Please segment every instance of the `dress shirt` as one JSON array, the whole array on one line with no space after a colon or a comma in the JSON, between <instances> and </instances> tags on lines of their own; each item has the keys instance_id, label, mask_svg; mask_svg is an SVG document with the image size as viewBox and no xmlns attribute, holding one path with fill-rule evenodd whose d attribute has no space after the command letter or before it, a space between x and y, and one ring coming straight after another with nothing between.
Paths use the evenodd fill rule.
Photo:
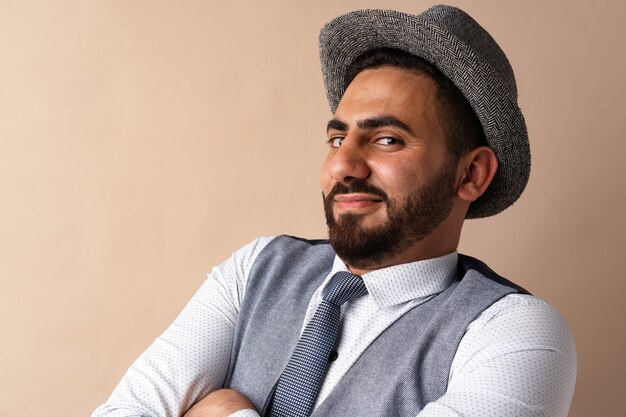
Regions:
<instances>
[{"instance_id":1,"label":"dress shirt","mask_svg":"<svg viewBox=\"0 0 626 417\"><path fill-rule=\"evenodd\" d=\"M576 355L573 342L566 324L555 309L541 299L527 295L511 294L495 303L470 324L459 346L451 367L447 393L438 400L429 404L419 413L420 417L447 416L566 416L574 389L576 370ZM245 293L247 279L255 259L272 238L260 238L235 253L225 262L215 268L175 321L137 360L126 373L107 402L94 412L93 417L178 416L183 414L191 405L211 391L221 388L228 370L234 333L239 307ZM403 314L447 288L454 281L459 256L455 252L442 257L379 269L362 275L369 294L342 306L342 327L337 346L338 357L330 365L317 401L318 406L373 340ZM346 269L345 264L336 256L330 273L311 299L303 326L309 321L321 300L321 292L335 272ZM230 417L259 417L255 410L241 410Z\"/></svg>"}]
</instances>

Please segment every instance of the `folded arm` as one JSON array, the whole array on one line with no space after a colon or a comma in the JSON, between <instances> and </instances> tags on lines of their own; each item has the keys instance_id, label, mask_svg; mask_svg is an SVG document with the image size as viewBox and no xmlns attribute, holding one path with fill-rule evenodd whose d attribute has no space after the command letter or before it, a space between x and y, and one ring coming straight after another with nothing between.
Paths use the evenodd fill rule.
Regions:
<instances>
[{"instance_id":1,"label":"folded arm","mask_svg":"<svg viewBox=\"0 0 626 417\"><path fill-rule=\"evenodd\" d=\"M254 260L260 251L272 239L266 238L255 241L235 253L225 262L214 269L198 291L171 325L130 367L108 400L93 413L92 417L176 417L184 415L196 402L212 392L222 388L228 371L235 326L249 271Z\"/></svg>"},{"instance_id":2,"label":"folded arm","mask_svg":"<svg viewBox=\"0 0 626 417\"><path fill-rule=\"evenodd\" d=\"M258 416L253 405L243 394L231 389L222 389L210 393L204 398L195 404L183 417L254 417Z\"/></svg>"}]
</instances>

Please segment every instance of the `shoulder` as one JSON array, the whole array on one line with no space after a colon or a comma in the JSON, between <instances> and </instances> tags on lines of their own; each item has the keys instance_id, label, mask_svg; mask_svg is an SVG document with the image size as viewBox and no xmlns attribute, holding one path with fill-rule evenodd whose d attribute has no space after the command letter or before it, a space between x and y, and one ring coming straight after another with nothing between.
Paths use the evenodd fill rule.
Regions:
<instances>
[{"instance_id":1,"label":"shoulder","mask_svg":"<svg viewBox=\"0 0 626 417\"><path fill-rule=\"evenodd\" d=\"M573 346L571 334L566 322L555 307L546 301L529 293L521 287L497 274L481 261L464 255L459 255L459 268L461 273L466 273L470 270L476 271L490 282L512 289L514 292L500 298L488 307L470 323L460 344L465 345L476 343L493 345L499 343L516 344L520 346L537 345L546 342L543 346L560 350L568 349Z\"/></svg>"},{"instance_id":2,"label":"shoulder","mask_svg":"<svg viewBox=\"0 0 626 417\"><path fill-rule=\"evenodd\" d=\"M273 236L265 236L263 237L258 237L239 249L232 253L230 257L223 263L213 268L213 274L218 273L232 273L246 277L259 254L277 237Z\"/></svg>"},{"instance_id":3,"label":"shoulder","mask_svg":"<svg viewBox=\"0 0 626 417\"><path fill-rule=\"evenodd\" d=\"M486 359L521 351L549 351L555 353L569 363L575 366L576 356L573 338L566 322L556 308L543 299L527 294L511 294L504 297L489 307L475 320L468 326L467 331L460 344L455 361L459 366L478 353Z\"/></svg>"},{"instance_id":4,"label":"shoulder","mask_svg":"<svg viewBox=\"0 0 626 417\"><path fill-rule=\"evenodd\" d=\"M506 328L521 331L536 331L542 328L542 333L548 332L553 333L559 338L564 336L569 335L569 329L566 322L557 309L546 301L538 297L527 294L510 294L497 301L487 309L468 327L468 331L479 331L484 332L495 331Z\"/></svg>"},{"instance_id":5,"label":"shoulder","mask_svg":"<svg viewBox=\"0 0 626 417\"><path fill-rule=\"evenodd\" d=\"M328 241L319 239L314 240L285 235L280 235L269 241L255 257L253 271L258 268L266 268L269 266L275 267L285 265L299 265L306 270L311 264L315 264L321 261L325 264L328 259L334 258L334 252Z\"/></svg>"},{"instance_id":6,"label":"shoulder","mask_svg":"<svg viewBox=\"0 0 626 417\"><path fill-rule=\"evenodd\" d=\"M289 235L279 235L272 238L272 245L283 247L287 246L296 248L319 247L330 247L328 240L324 239L310 239Z\"/></svg>"},{"instance_id":7,"label":"shoulder","mask_svg":"<svg viewBox=\"0 0 626 417\"><path fill-rule=\"evenodd\" d=\"M459 345L450 370L449 390L477 390L473 400L477 404L502 401L512 409L519 409L521 414L540 410L541 415L566 415L574 391L577 369L577 360L574 342L566 321L553 306L544 300L528 294L511 294L504 297L485 310L468 328ZM514 415L513 411L501 414Z\"/></svg>"},{"instance_id":8,"label":"shoulder","mask_svg":"<svg viewBox=\"0 0 626 417\"><path fill-rule=\"evenodd\" d=\"M294 269L309 272L320 267L324 268L331 264L335 253L325 240L310 240L292 236L280 235L278 236L266 236L255 239L235 252L223 263L213 268L211 275L214 280L223 281L225 285L233 288L233 292L240 299L253 283L258 281L253 277L262 277L268 274L276 276L288 269Z\"/></svg>"}]
</instances>

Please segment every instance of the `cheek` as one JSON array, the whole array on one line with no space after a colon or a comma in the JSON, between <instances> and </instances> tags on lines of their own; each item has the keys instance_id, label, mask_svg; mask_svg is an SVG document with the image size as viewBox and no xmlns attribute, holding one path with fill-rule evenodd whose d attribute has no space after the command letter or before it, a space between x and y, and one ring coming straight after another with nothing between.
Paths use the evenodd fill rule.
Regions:
<instances>
[{"instance_id":1,"label":"cheek","mask_svg":"<svg viewBox=\"0 0 626 417\"><path fill-rule=\"evenodd\" d=\"M376 171L377 174L372 182L384 189L390 197L392 196L396 198L401 197L415 188L421 181L421 179L417 169L399 163L397 164L393 164L381 166Z\"/></svg>"},{"instance_id":2,"label":"cheek","mask_svg":"<svg viewBox=\"0 0 626 417\"><path fill-rule=\"evenodd\" d=\"M320 173L320 181L321 189L326 196L334 184L328 170L329 159L327 156L323 161Z\"/></svg>"}]
</instances>

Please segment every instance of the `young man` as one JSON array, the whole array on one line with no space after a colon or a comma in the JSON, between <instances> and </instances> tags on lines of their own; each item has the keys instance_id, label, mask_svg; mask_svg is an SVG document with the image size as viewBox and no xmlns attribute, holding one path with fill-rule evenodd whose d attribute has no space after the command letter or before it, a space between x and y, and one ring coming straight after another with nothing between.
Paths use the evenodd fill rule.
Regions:
<instances>
[{"instance_id":1,"label":"young man","mask_svg":"<svg viewBox=\"0 0 626 417\"><path fill-rule=\"evenodd\" d=\"M438 5L417 16L382 10L357 11L338 17L325 26L320 35L322 68L333 117L327 125L329 152L320 174L330 241L311 241L285 236L257 239L216 269L173 324L130 368L107 403L94 412L95 416L357 416L442 416L567 415L575 383L576 361L574 345L565 323L552 307L496 274L481 262L456 252L464 219L495 215L512 204L522 192L529 176L530 156L524 119L517 105L515 80L505 55L487 32L461 10Z\"/></svg>"}]
</instances>

